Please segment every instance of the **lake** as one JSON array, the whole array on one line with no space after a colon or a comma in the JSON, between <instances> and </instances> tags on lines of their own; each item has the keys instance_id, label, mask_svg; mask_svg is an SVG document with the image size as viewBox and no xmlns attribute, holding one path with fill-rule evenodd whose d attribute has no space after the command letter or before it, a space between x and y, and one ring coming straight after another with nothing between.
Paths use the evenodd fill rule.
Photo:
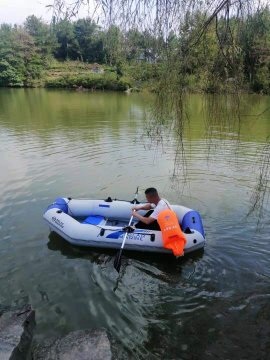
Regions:
<instances>
[{"instance_id":1,"label":"lake","mask_svg":"<svg viewBox=\"0 0 270 360\"><path fill-rule=\"evenodd\" d=\"M119 359L268 359L270 327L269 206L266 200L260 210L248 215L254 200L254 193L262 167L261 157L265 149L266 136L270 134L269 108L270 97L247 95L241 99L241 122L236 122L233 107L224 124L223 115L217 111L210 122L205 107L205 98L195 94L188 98L189 120L186 125L182 143L184 152L179 151L179 141L175 133L164 130L162 143L148 125L154 96L143 94L62 91L39 89L0 89L0 182L1 190L0 215L0 304L14 306L30 302L35 309L37 324L34 341L38 342L50 337L62 335L74 330L98 327L106 327L115 338ZM51 233L41 217L47 206L60 196L103 199L108 197L132 200L137 186L140 187L139 199L144 201L144 190L151 186L157 187L161 194L172 203L179 204L198 210L201 214L205 228L207 243L204 250L177 260L169 256L125 252L118 287L113 292L118 274L113 270L114 251L83 249L71 246L55 234ZM215 97L217 104L224 102L224 97Z\"/></svg>"}]
</instances>

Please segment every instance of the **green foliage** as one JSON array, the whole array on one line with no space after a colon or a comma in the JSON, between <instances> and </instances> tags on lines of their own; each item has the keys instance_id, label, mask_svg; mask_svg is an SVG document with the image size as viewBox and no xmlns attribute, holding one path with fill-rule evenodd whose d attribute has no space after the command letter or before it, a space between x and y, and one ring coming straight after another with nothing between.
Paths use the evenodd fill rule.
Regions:
<instances>
[{"instance_id":1,"label":"green foliage","mask_svg":"<svg viewBox=\"0 0 270 360\"><path fill-rule=\"evenodd\" d=\"M133 63L132 65L126 66L125 71L124 71L131 80L132 78L132 87L140 88L144 87L152 91L155 91L156 82L158 81L161 75L161 64L157 63L158 64L152 64L144 62L139 62L141 63Z\"/></svg>"},{"instance_id":2,"label":"green foliage","mask_svg":"<svg viewBox=\"0 0 270 360\"><path fill-rule=\"evenodd\" d=\"M164 57L164 68L161 74L159 88L167 86L166 91L176 91L168 88L176 85L175 78L181 91L197 91L213 93L244 91L252 91L269 93L270 53L270 9L266 7L242 19L232 16L229 21L222 17L215 17L202 34L202 30L207 14L196 12L191 14L187 13L184 22L181 27L178 36L171 34L171 39L168 43L169 50ZM171 80L172 84L165 81L169 74L175 74Z\"/></svg>"},{"instance_id":3,"label":"green foliage","mask_svg":"<svg viewBox=\"0 0 270 360\"><path fill-rule=\"evenodd\" d=\"M251 88L254 92L258 92L268 94L270 94L270 65L269 63L262 66L261 64L259 67L255 72Z\"/></svg>"},{"instance_id":4,"label":"green foliage","mask_svg":"<svg viewBox=\"0 0 270 360\"><path fill-rule=\"evenodd\" d=\"M36 80L40 80L43 68L43 62L34 43L32 36L30 35L22 28L15 27L13 28L7 25L2 25L0 29L0 61L1 65L0 70L0 86L14 86L18 87L27 86L33 86Z\"/></svg>"},{"instance_id":5,"label":"green foliage","mask_svg":"<svg viewBox=\"0 0 270 360\"><path fill-rule=\"evenodd\" d=\"M103 42L101 34L101 30L99 26L94 22L88 18L86 19L80 19L75 22L73 26L74 28L74 34L77 41L79 45L80 50L81 60L87 62L95 62L102 63L104 62L105 54L103 47Z\"/></svg>"},{"instance_id":6,"label":"green foliage","mask_svg":"<svg viewBox=\"0 0 270 360\"><path fill-rule=\"evenodd\" d=\"M105 53L105 58L107 63L112 66L116 66L117 63L124 61L125 57L124 46L124 35L121 31L119 27L115 26L110 26L108 30L103 34L104 47Z\"/></svg>"},{"instance_id":7,"label":"green foliage","mask_svg":"<svg viewBox=\"0 0 270 360\"><path fill-rule=\"evenodd\" d=\"M168 93L181 91L202 92L233 92L237 89L270 94L270 10L266 6L240 19L232 14L229 20L219 15L212 19L203 33L202 29L209 14L197 11L187 12L183 15L183 20L177 32L170 31L167 36L155 35L148 31L142 31L134 27L124 31L114 24L105 30L89 18L81 19L75 21L65 18L49 25L33 15L27 18L23 27L2 24L0 28L0 86L39 86L46 83L46 86L67 87L80 86L93 89L124 89L128 86L139 88L146 88L158 92L163 90ZM96 76L90 63L102 64L102 68L109 70ZM77 72L69 60L76 61Z\"/></svg>"},{"instance_id":8,"label":"green foliage","mask_svg":"<svg viewBox=\"0 0 270 360\"><path fill-rule=\"evenodd\" d=\"M81 88L95 90L107 90L124 91L130 87L128 83L122 80L117 80L113 74L99 75L89 74L91 75L65 75L61 77L54 78L48 79L45 85L46 87L61 88Z\"/></svg>"},{"instance_id":9,"label":"green foliage","mask_svg":"<svg viewBox=\"0 0 270 360\"><path fill-rule=\"evenodd\" d=\"M164 41L152 35L147 31L141 32L136 28L128 31L126 35L126 57L127 61L131 62L138 61L142 62L144 61L150 63L155 63L157 59L159 47L161 42L164 47Z\"/></svg>"},{"instance_id":10,"label":"green foliage","mask_svg":"<svg viewBox=\"0 0 270 360\"><path fill-rule=\"evenodd\" d=\"M18 73L14 67L9 63L5 60L1 60L0 63L0 86L6 86L6 87L10 86L15 87L19 87L23 86L23 78L22 74Z\"/></svg>"},{"instance_id":11,"label":"green foliage","mask_svg":"<svg viewBox=\"0 0 270 360\"><path fill-rule=\"evenodd\" d=\"M64 60L80 60L86 62L94 62L103 63L105 58L105 54L102 33L100 27L95 22L88 18L84 19L80 19L73 23L66 19L62 20L55 25L53 29L57 39L58 47L54 52L55 59Z\"/></svg>"},{"instance_id":12,"label":"green foliage","mask_svg":"<svg viewBox=\"0 0 270 360\"><path fill-rule=\"evenodd\" d=\"M57 41L56 35L52 28L40 19L33 15L26 18L24 25L24 27L28 34L33 37L35 45L37 48L39 53L45 61L49 61L53 52L55 52L59 45Z\"/></svg>"},{"instance_id":13,"label":"green foliage","mask_svg":"<svg viewBox=\"0 0 270 360\"><path fill-rule=\"evenodd\" d=\"M72 59L74 60L81 59L81 53L78 41L75 36L73 24L69 20L66 19L62 20L54 26L54 31L56 35L57 41L59 46L54 53L54 55L57 59L64 60Z\"/></svg>"}]
</instances>

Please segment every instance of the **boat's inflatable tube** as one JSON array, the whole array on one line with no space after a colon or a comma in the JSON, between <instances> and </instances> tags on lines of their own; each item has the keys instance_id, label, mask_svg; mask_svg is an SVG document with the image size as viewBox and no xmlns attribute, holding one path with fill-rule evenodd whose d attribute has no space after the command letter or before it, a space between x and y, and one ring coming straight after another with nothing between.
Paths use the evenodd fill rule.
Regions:
<instances>
[{"instance_id":1,"label":"boat's inflatable tube","mask_svg":"<svg viewBox=\"0 0 270 360\"><path fill-rule=\"evenodd\" d=\"M57 198L53 204L48 207L43 216L52 231L56 232L71 244L83 246L105 248L120 248L124 234L123 227L127 225L131 214L132 203L127 201L115 200L94 200L63 198ZM203 248L205 244L205 236L201 218L198 212L180 205L171 205L172 209L176 214L178 220L186 239L186 243L183 250L185 254L192 251ZM133 232L128 234L125 245L125 249L130 250L169 253L173 252L169 249L164 248L161 231L157 231L141 229L137 229ZM145 214L145 211L140 211L141 215Z\"/></svg>"}]
</instances>

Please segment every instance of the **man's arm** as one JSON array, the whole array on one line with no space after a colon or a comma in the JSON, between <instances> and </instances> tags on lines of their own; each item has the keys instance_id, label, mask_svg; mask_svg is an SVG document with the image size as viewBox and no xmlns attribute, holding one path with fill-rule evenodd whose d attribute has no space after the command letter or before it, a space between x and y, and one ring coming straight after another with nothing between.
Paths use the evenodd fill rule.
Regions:
<instances>
[{"instance_id":1,"label":"man's arm","mask_svg":"<svg viewBox=\"0 0 270 360\"><path fill-rule=\"evenodd\" d=\"M140 221L148 225L149 224L150 224L156 220L157 219L155 219L151 217L145 217L139 214L135 211L133 211L133 217L135 217Z\"/></svg>"},{"instance_id":2,"label":"man's arm","mask_svg":"<svg viewBox=\"0 0 270 360\"><path fill-rule=\"evenodd\" d=\"M146 203L148 204L141 205L137 205L133 207L132 206L132 211L137 210L135 211L140 210L148 210L152 209L152 207L150 203Z\"/></svg>"}]
</instances>

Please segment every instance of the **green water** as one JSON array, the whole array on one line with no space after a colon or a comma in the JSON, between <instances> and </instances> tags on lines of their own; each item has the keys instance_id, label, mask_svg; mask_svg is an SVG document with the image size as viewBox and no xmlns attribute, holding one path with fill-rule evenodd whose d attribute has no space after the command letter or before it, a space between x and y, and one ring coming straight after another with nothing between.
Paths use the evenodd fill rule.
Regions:
<instances>
[{"instance_id":1,"label":"green water","mask_svg":"<svg viewBox=\"0 0 270 360\"><path fill-rule=\"evenodd\" d=\"M234 119L233 108L225 123L218 111L210 122L205 110L205 98L196 95L188 98L189 120L185 127L184 153L175 158L179 143L175 134L164 133L163 144L155 142L155 136L147 137L145 122L153 97L141 94L129 96L125 94L43 90L0 89L0 183L1 189L0 216L0 305L18 305L29 301L36 310L37 327L34 341L38 342L52 336L65 334L73 330L97 327L106 327L116 339L120 359L268 359L270 327L269 282L269 257L270 253L269 232L269 206L265 201L260 227L257 229L258 212L246 217L252 203L251 198L258 179L266 137L270 132L269 111L262 112L270 106L270 97L244 96L241 103L241 124ZM154 186L172 203L181 204L200 211L206 231L207 243L205 250L177 261L170 257L131 253L125 253L118 289L113 291L117 277L113 267L113 253L73 247L54 234L49 234L49 230L42 218L43 211L57 196L70 196L74 198L107 198L132 199L137 186L140 186L140 200L146 187ZM224 103L224 98L216 98L216 102ZM260 117L249 116L261 113Z\"/></svg>"}]
</instances>

